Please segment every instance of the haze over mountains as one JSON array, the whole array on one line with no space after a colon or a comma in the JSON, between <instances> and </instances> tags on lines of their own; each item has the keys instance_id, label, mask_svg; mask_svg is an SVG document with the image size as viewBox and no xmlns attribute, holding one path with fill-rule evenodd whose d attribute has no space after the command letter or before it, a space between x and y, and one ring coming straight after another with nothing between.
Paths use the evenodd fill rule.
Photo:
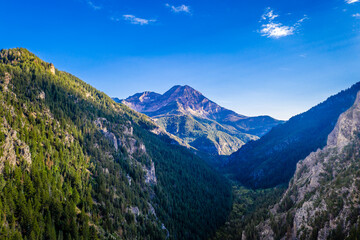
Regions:
<instances>
[{"instance_id":1,"label":"haze over mountains","mask_svg":"<svg viewBox=\"0 0 360 240\"><path fill-rule=\"evenodd\" d=\"M173 87L162 95L154 92L148 92L138 93L123 100L114 98L115 101L120 102L139 112L143 113L151 117L163 128L168 132L182 139L188 144L198 150L211 154L228 155L234 152L251 140L256 140L265 134L275 126L283 122L274 119L268 116L250 117L244 116L222 107L207 98L199 92L189 86L178 86Z\"/></svg>"}]
</instances>

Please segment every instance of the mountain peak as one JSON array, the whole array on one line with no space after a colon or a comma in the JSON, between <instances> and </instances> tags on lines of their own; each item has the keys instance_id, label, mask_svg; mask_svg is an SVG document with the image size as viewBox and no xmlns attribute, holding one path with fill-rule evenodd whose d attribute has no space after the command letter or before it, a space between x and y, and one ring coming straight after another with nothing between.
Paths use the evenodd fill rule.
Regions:
<instances>
[{"instance_id":1,"label":"mountain peak","mask_svg":"<svg viewBox=\"0 0 360 240\"><path fill-rule=\"evenodd\" d=\"M145 92L136 94L120 102L135 110L145 114L153 118L168 132L186 141L190 146L194 145L196 149L202 149L203 151L212 153L217 151L220 154L229 154L237 150L247 141L256 139L269 131L274 126L280 123L280 122L267 116L255 117L253 118L244 116L222 107L207 98L201 93L188 85L175 85L163 94L159 94L152 92ZM209 141L215 144L209 145Z\"/></svg>"},{"instance_id":2,"label":"mountain peak","mask_svg":"<svg viewBox=\"0 0 360 240\"><path fill-rule=\"evenodd\" d=\"M202 96L202 94L198 91L188 85L183 85L185 86L180 85L176 85L163 94L167 96L175 94L179 96L186 95L190 95Z\"/></svg>"},{"instance_id":3,"label":"mountain peak","mask_svg":"<svg viewBox=\"0 0 360 240\"><path fill-rule=\"evenodd\" d=\"M188 85L175 85L169 90L174 89L190 89L196 91L195 89Z\"/></svg>"},{"instance_id":4,"label":"mountain peak","mask_svg":"<svg viewBox=\"0 0 360 240\"><path fill-rule=\"evenodd\" d=\"M205 98L208 102L209 100L203 96L200 92L191 87L187 85L184 86L176 85L162 95L162 98L166 104L174 101L178 101L181 104L185 105L186 107L190 106L191 108L195 108L194 104L200 104Z\"/></svg>"}]
</instances>

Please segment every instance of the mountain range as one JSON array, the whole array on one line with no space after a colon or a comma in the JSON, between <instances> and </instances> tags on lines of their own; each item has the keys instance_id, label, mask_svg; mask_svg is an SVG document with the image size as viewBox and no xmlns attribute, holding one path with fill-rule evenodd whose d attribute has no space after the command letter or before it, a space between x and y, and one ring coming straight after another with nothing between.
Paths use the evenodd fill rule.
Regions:
<instances>
[{"instance_id":1,"label":"mountain range","mask_svg":"<svg viewBox=\"0 0 360 240\"><path fill-rule=\"evenodd\" d=\"M283 122L265 116L247 117L221 107L188 86L175 86L162 95L150 92L137 94L125 100L116 99L118 103L73 75L59 70L23 48L0 50L0 239L48 239L52 240L103 239L237 239L246 240L305 239L334 239L359 240L360 231L360 82L328 99L307 111ZM230 154L227 161L216 171L197 152L207 153L221 159L220 154ZM239 141L239 146L228 146L231 141Z\"/></svg>"},{"instance_id":2,"label":"mountain range","mask_svg":"<svg viewBox=\"0 0 360 240\"><path fill-rule=\"evenodd\" d=\"M116 98L113 99L128 106L134 110L145 114L154 119L156 123L169 133L176 136L195 149L213 155L228 155L236 151L249 141L258 139L269 131L273 127L283 122L267 116L248 117L222 107L207 98L198 91L188 86L178 86L173 87L162 95L154 92L148 92L138 93L123 100Z\"/></svg>"}]
</instances>

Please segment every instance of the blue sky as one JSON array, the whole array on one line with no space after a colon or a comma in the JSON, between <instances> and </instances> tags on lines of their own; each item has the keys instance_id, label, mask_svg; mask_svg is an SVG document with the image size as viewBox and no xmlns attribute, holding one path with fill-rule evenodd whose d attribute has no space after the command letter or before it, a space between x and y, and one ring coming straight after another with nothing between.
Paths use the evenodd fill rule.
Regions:
<instances>
[{"instance_id":1,"label":"blue sky","mask_svg":"<svg viewBox=\"0 0 360 240\"><path fill-rule=\"evenodd\" d=\"M280 119L287 119L310 108L330 96L360 80L360 0L305 0L301 1L289 0L206 0L68 0L56 1L34 0L3 0L1 4L0 24L1 28L0 48L25 47L47 61L54 63L57 68L74 74L110 96L124 98L135 93L148 90L162 93L174 85L190 85L221 105L242 114L251 116L267 114Z\"/></svg>"}]
</instances>

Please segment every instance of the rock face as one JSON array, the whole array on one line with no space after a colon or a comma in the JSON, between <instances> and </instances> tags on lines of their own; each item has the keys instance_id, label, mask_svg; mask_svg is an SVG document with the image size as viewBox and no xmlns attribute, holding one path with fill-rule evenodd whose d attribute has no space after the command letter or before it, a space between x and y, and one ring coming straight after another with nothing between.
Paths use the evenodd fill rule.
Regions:
<instances>
[{"instance_id":1,"label":"rock face","mask_svg":"<svg viewBox=\"0 0 360 240\"><path fill-rule=\"evenodd\" d=\"M6 162L8 162L10 166L14 166L20 162L21 161L25 161L28 167L32 164L30 149L28 145L21 141L17 136L17 132L10 127L5 118L2 118L2 126L3 126L0 130L5 137L5 139L3 143L0 147L2 150L2 157L0 154L0 171L1 173ZM18 154L16 154L16 151L18 151Z\"/></svg>"},{"instance_id":2,"label":"rock face","mask_svg":"<svg viewBox=\"0 0 360 240\"><path fill-rule=\"evenodd\" d=\"M30 166L32 162L31 157L30 149L28 145L19 139L17 135L17 131L15 130L9 125L4 116L1 116L0 121L0 134L3 135L2 144L0 141L0 174L3 170L4 166L6 162L11 166L15 166L15 165L20 163L20 161L24 161L27 166ZM5 76L2 78L0 78L0 85L3 91L11 94L16 100L16 95L8 89L12 86L11 83L11 75L7 72L5 72ZM5 109L10 113L13 118L15 116L14 109L11 107L7 106L4 102L0 100L0 108ZM0 94L4 94L1 91Z\"/></svg>"},{"instance_id":3,"label":"rock face","mask_svg":"<svg viewBox=\"0 0 360 240\"><path fill-rule=\"evenodd\" d=\"M56 72L55 67L51 62L50 67L50 71L54 76Z\"/></svg>"},{"instance_id":4,"label":"rock face","mask_svg":"<svg viewBox=\"0 0 360 240\"><path fill-rule=\"evenodd\" d=\"M294 177L289 186L281 201L271 210L274 217L259 227L259 231L263 233L261 239L272 239L284 237L288 239L327 239L336 236L348 237L352 229L357 228L357 221L360 215L360 166L359 157L360 141L359 137L360 121L360 93L358 93L354 105L340 116L333 131L329 134L327 144L324 148L312 153L306 158L298 163ZM271 231L269 226L273 226Z\"/></svg>"},{"instance_id":5,"label":"rock face","mask_svg":"<svg viewBox=\"0 0 360 240\"><path fill-rule=\"evenodd\" d=\"M145 174L145 183L152 185L155 185L157 182L155 171L155 167L154 163L148 155L146 151L145 145L134 138L133 133L133 128L130 121L127 122L127 125L125 124L121 126L123 130L120 134L116 134L108 130L108 125L111 125L107 119L103 118L97 118L94 122L95 125L100 131L113 145L116 151L119 151L120 146L125 149L129 156L136 164L140 164ZM146 166L138 161L136 160L140 157L145 157L149 162L149 167ZM131 179L129 179L129 183L131 186Z\"/></svg>"},{"instance_id":6,"label":"rock face","mask_svg":"<svg viewBox=\"0 0 360 240\"><path fill-rule=\"evenodd\" d=\"M94 123L105 136L110 141L113 143L115 149L118 150L118 140L115 135L114 133L108 131L106 127L105 125L104 127L104 123L105 123L108 121L104 118L98 118Z\"/></svg>"},{"instance_id":7,"label":"rock face","mask_svg":"<svg viewBox=\"0 0 360 240\"><path fill-rule=\"evenodd\" d=\"M6 72L4 77L2 81L3 86L4 90L5 91L9 90L8 89L8 86L11 80L11 76L10 74Z\"/></svg>"},{"instance_id":8,"label":"rock face","mask_svg":"<svg viewBox=\"0 0 360 240\"><path fill-rule=\"evenodd\" d=\"M116 99L113 100L120 102L139 112L143 113L153 118L157 124L169 133L179 138L196 149L211 154L228 155L237 150L247 142L251 140L255 140L266 133L273 127L282 122L267 116L253 117L247 117L236 113L222 107L208 99L199 92L189 86L175 86L162 95L154 92L145 92L136 94L124 100Z\"/></svg>"},{"instance_id":9,"label":"rock face","mask_svg":"<svg viewBox=\"0 0 360 240\"><path fill-rule=\"evenodd\" d=\"M148 168L143 168L146 173L145 178L145 183L152 184L156 184L157 182L157 180L155 170L155 166L153 162L151 162L151 166Z\"/></svg>"},{"instance_id":10,"label":"rock face","mask_svg":"<svg viewBox=\"0 0 360 240\"><path fill-rule=\"evenodd\" d=\"M41 91L38 96L39 99L44 100L45 99L45 95L44 91Z\"/></svg>"}]
</instances>

